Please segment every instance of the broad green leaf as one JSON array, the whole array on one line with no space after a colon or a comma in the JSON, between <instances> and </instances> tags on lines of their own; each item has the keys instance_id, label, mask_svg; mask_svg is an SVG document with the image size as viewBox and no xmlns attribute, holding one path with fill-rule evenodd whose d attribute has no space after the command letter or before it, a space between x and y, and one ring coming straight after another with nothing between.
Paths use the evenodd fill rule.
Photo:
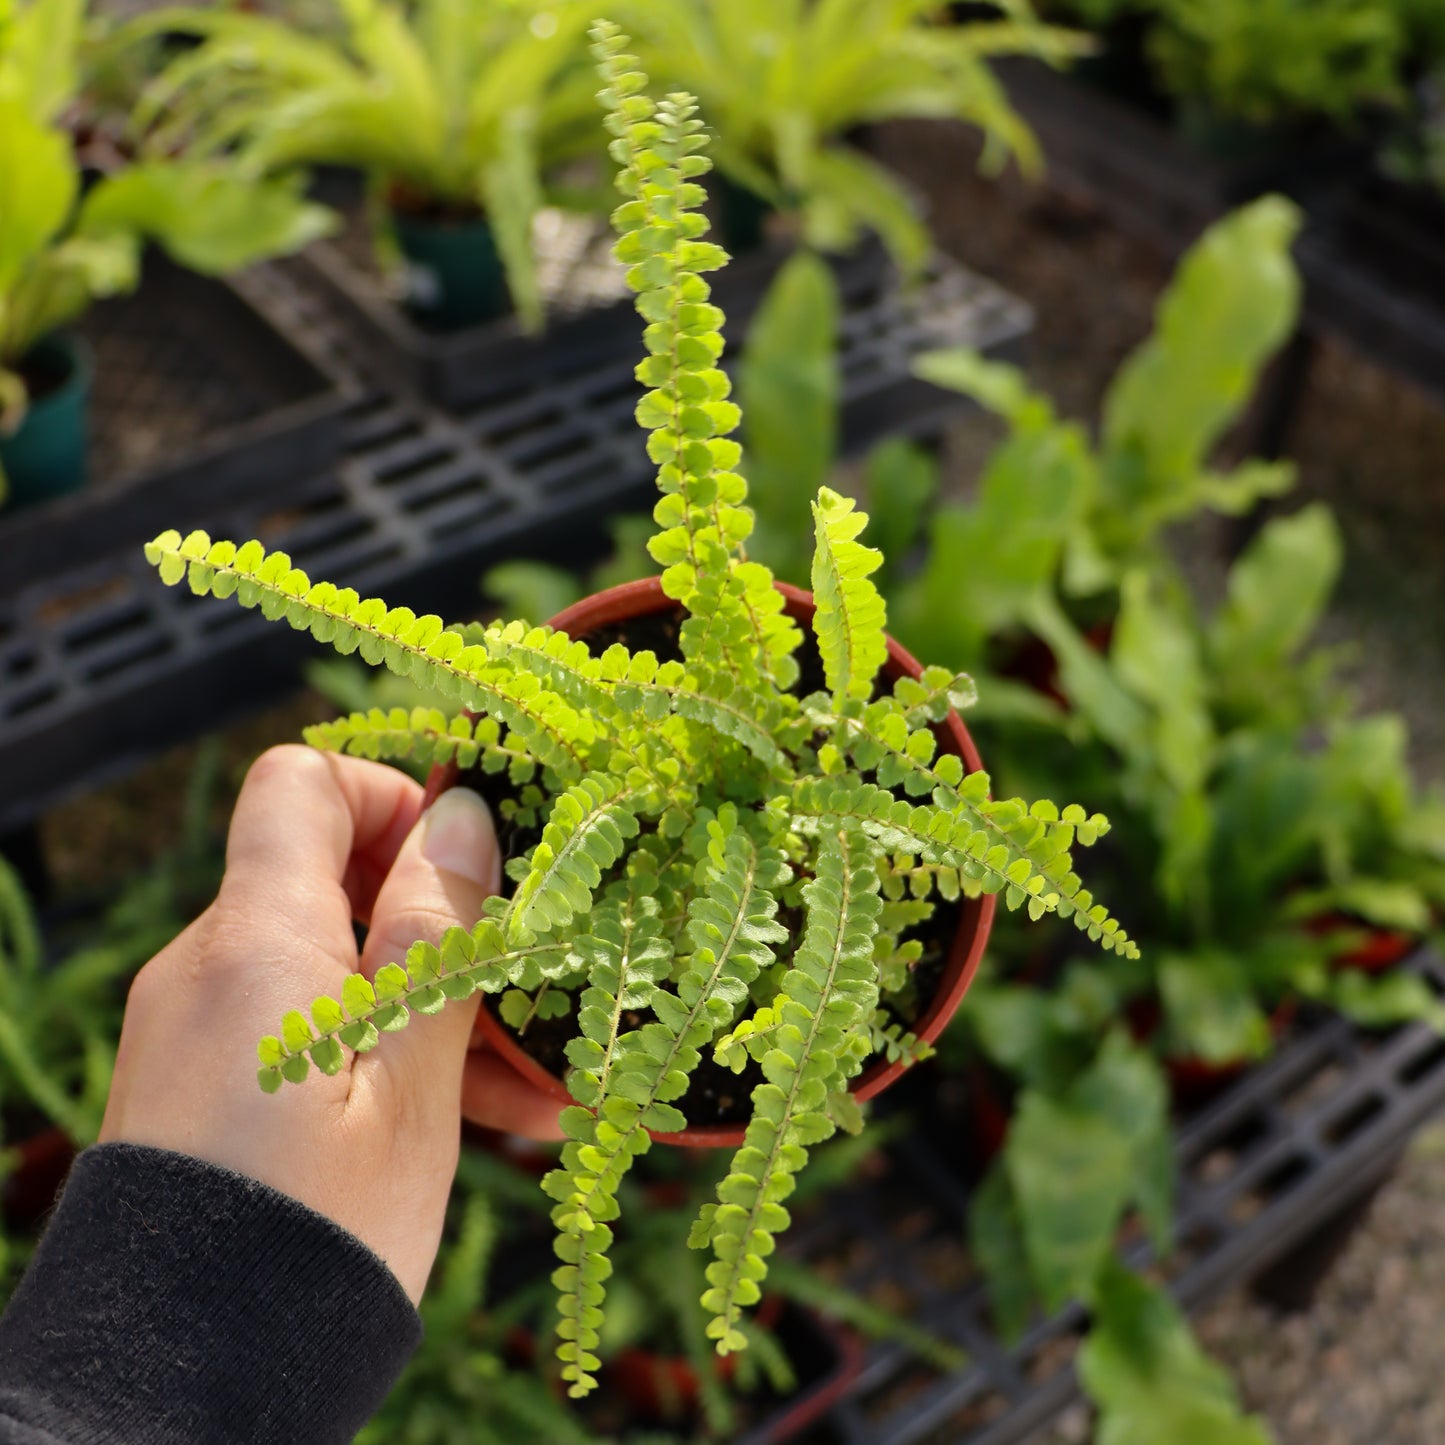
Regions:
<instances>
[{"instance_id":1,"label":"broad green leaf","mask_svg":"<svg viewBox=\"0 0 1445 1445\"><path fill-rule=\"evenodd\" d=\"M872 539L883 555L881 584L886 594L902 572L907 554L921 540L929 509L937 493L940 479L938 461L923 447L903 437L883 441L870 452L866 462L864 482L872 530Z\"/></svg>"},{"instance_id":2,"label":"broad green leaf","mask_svg":"<svg viewBox=\"0 0 1445 1445\"><path fill-rule=\"evenodd\" d=\"M1357 969L1343 968L1334 975L1328 1001L1333 1007L1362 1026L1369 1028L1386 1028L1409 1022L1426 1021L1438 1031L1445 1032L1445 1007L1421 976L1396 970L1376 978Z\"/></svg>"},{"instance_id":3,"label":"broad green leaf","mask_svg":"<svg viewBox=\"0 0 1445 1445\"><path fill-rule=\"evenodd\" d=\"M1192 1056L1211 1064L1227 1064L1258 1057L1267 1052L1271 1041L1268 1021L1258 1001L1255 986L1232 951L1202 949L1192 953L1168 953L1159 959L1159 985L1167 1022L1169 1037L1176 1053Z\"/></svg>"},{"instance_id":4,"label":"broad green leaf","mask_svg":"<svg viewBox=\"0 0 1445 1445\"><path fill-rule=\"evenodd\" d=\"M1192 615L1192 605L1179 586L1167 591L1139 568L1123 577L1119 613L1108 656L1118 679L1137 697L1152 705L1151 754L1130 757L1132 767L1161 773L1174 788L1184 793L1199 788L1210 770L1214 739L1212 722L1206 700L1197 628Z\"/></svg>"},{"instance_id":5,"label":"broad green leaf","mask_svg":"<svg viewBox=\"0 0 1445 1445\"><path fill-rule=\"evenodd\" d=\"M1006 1343L1018 1339L1027 1325L1034 1296L1029 1260L1015 1203L1002 1162L997 1160L970 1199L968 1221L970 1246L987 1279L996 1328Z\"/></svg>"},{"instance_id":6,"label":"broad green leaf","mask_svg":"<svg viewBox=\"0 0 1445 1445\"><path fill-rule=\"evenodd\" d=\"M739 397L745 416L745 468L749 482L749 499L757 518L757 527L748 550L783 579L801 583L807 576L812 502L834 467L838 441L839 380L837 347L838 299L832 270L814 254L801 250L778 272L750 328L738 373Z\"/></svg>"},{"instance_id":7,"label":"broad green leaf","mask_svg":"<svg viewBox=\"0 0 1445 1445\"><path fill-rule=\"evenodd\" d=\"M1155 332L1121 368L1105 400L1103 425L1104 499L1118 530L1114 545L1131 545L1131 539L1146 537L1159 522L1197 507L1201 475L1212 447L1243 408L1267 359L1289 338L1298 318L1301 284L1288 252L1301 222L1298 208L1279 196L1268 196L1239 210L1213 226L1187 254L1157 308Z\"/></svg>"},{"instance_id":8,"label":"broad green leaf","mask_svg":"<svg viewBox=\"0 0 1445 1445\"><path fill-rule=\"evenodd\" d=\"M102 237L117 232L142 235L158 243L183 265L209 275L238 270L263 258L290 253L335 229L337 218L324 208L306 201L291 181L254 181L216 165L160 161L138 164L105 179L90 190L76 226L82 235Z\"/></svg>"},{"instance_id":9,"label":"broad green leaf","mask_svg":"<svg viewBox=\"0 0 1445 1445\"><path fill-rule=\"evenodd\" d=\"M1101 1277L1094 1301L1093 1326L1076 1359L1082 1385L1099 1410L1098 1445L1162 1445L1162 1441L1191 1445L1271 1445L1271 1436L1259 1418L1243 1416L1227 1372L1205 1356L1176 1306L1160 1289L1143 1281L1120 1264L1111 1262Z\"/></svg>"},{"instance_id":10,"label":"broad green leaf","mask_svg":"<svg viewBox=\"0 0 1445 1445\"><path fill-rule=\"evenodd\" d=\"M79 172L72 158L69 137L35 119L19 101L0 97L0 303L43 248L55 238L69 215L78 187ZM0 339L8 327L6 316L0 310Z\"/></svg>"},{"instance_id":11,"label":"broad green leaf","mask_svg":"<svg viewBox=\"0 0 1445 1445\"><path fill-rule=\"evenodd\" d=\"M1116 1028L1109 1036L1095 1063L1070 1092L1070 1101L1112 1124L1129 1145L1133 1157L1134 1193L1158 1253L1166 1252L1170 1240L1173 1169L1168 1087L1155 1059Z\"/></svg>"},{"instance_id":12,"label":"broad green leaf","mask_svg":"<svg viewBox=\"0 0 1445 1445\"><path fill-rule=\"evenodd\" d=\"M1112 1251L1115 1231L1134 1184L1134 1159L1129 1140L1112 1124L1081 1105L1057 1101L1031 1089L1022 1093L1004 1149L1004 1164L1015 1199L1030 1267L1046 1308L1055 1311L1071 1299L1088 1297L1098 1272Z\"/></svg>"},{"instance_id":13,"label":"broad green leaf","mask_svg":"<svg viewBox=\"0 0 1445 1445\"><path fill-rule=\"evenodd\" d=\"M1271 670L1284 667L1318 626L1343 562L1343 545L1337 524L1326 505L1315 503L1288 517L1269 521L1230 570L1227 598L1210 627L1209 642L1211 660L1227 687L1236 674L1268 675Z\"/></svg>"},{"instance_id":14,"label":"broad green leaf","mask_svg":"<svg viewBox=\"0 0 1445 1445\"><path fill-rule=\"evenodd\" d=\"M37 121L53 122L75 94L79 81L77 57L87 0L27 0L10 15L8 5L0 13L0 99L13 98L21 102ZM7 214L0 206L0 215Z\"/></svg>"}]
</instances>

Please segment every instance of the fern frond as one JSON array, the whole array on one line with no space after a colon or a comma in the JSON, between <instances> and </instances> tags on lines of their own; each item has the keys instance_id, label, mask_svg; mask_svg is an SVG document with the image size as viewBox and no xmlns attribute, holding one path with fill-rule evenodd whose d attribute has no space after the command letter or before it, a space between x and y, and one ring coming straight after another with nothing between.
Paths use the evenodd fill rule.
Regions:
<instances>
[{"instance_id":1,"label":"fern frond","mask_svg":"<svg viewBox=\"0 0 1445 1445\"><path fill-rule=\"evenodd\" d=\"M901 708L905 723L910 730L942 722L950 711L962 712L974 706L978 696L973 678L967 673L952 673L949 669L928 665L920 678L901 676L894 682L893 697Z\"/></svg>"},{"instance_id":2,"label":"fern frond","mask_svg":"<svg viewBox=\"0 0 1445 1445\"><path fill-rule=\"evenodd\" d=\"M790 874L779 850L758 843L739 825L736 810L729 806L708 823L706 853L699 865L699 890L690 904L686 931L695 949L673 992L656 989L651 1000L656 1020L620 1038L612 1051L608 1086L595 1115L581 1108L566 1111L561 1122L569 1137L559 1169L548 1175L543 1186L558 1203L552 1218L559 1231L555 1248L563 1266L553 1275L559 1289L559 1353L570 1394L579 1398L595 1387L596 1351L612 1233L606 1222L617 1216L617 1190L634 1159L650 1147L649 1129L665 1133L681 1131L687 1121L674 1102L683 1096L707 1042L729 1021L760 969L772 961L771 943L785 940L787 933L776 921L777 892Z\"/></svg>"},{"instance_id":3,"label":"fern frond","mask_svg":"<svg viewBox=\"0 0 1445 1445\"><path fill-rule=\"evenodd\" d=\"M722 1355L746 1347L746 1339L738 1324L742 1308L757 1302L776 1236L791 1222L782 1201L789 1196L811 1146L832 1135L836 1127L827 1112L828 1094L859 1068L864 1051L851 1047L855 1032L870 1020L879 994L872 944L881 907L871 845L863 836L833 821L820 840L816 877L802 890L809 911L806 932L774 1006L780 1021L761 1063L766 1080L753 1091L753 1114L742 1145L718 1191L718 1205L701 1219L693 1239L707 1234L715 1254L702 1304L712 1316L707 1330Z\"/></svg>"},{"instance_id":4,"label":"fern frond","mask_svg":"<svg viewBox=\"0 0 1445 1445\"><path fill-rule=\"evenodd\" d=\"M1077 907L1078 877L1072 873L1071 847L1090 846L1110 830L1104 814L1089 815L1076 804L1062 810L1045 799L1030 805L1019 799L990 799L988 774L979 771L965 776L962 760L952 753L934 759L938 743L930 728L909 729L904 704L895 696L864 704L856 700L843 700L830 715L810 707L808 716L818 726L830 729L859 770L875 772L877 783L888 790L901 786L909 796L930 795L934 806L971 831L969 848L984 865L984 875L965 869L965 879L993 878L998 886L986 884L984 892L1005 891L1005 901L1012 910L1026 904L1033 920L1055 909L1064 917L1072 916L1094 942L1109 937L1130 949L1127 938L1118 938L1118 924L1104 912L1098 917L1091 899ZM946 868L936 875L941 884L947 880ZM929 866L948 859L924 858Z\"/></svg>"},{"instance_id":5,"label":"fern frond","mask_svg":"<svg viewBox=\"0 0 1445 1445\"><path fill-rule=\"evenodd\" d=\"M932 1045L922 1041L913 1033L882 1010L877 1010L869 1026L870 1053L883 1055L889 1063L904 1062L909 1066L934 1057L936 1052Z\"/></svg>"},{"instance_id":6,"label":"fern frond","mask_svg":"<svg viewBox=\"0 0 1445 1445\"><path fill-rule=\"evenodd\" d=\"M1022 830L1030 839L1037 836L1034 825L1043 823L1015 800L990 806L993 832L978 825L972 816L943 806L915 805L870 782L810 778L794 783L789 806L793 822L817 833L832 816L852 823L890 852L916 855L926 864L955 868L976 891L1004 894L1006 905L1014 910L1028 903L1031 916L1056 911L1105 948L1132 959L1138 956L1138 948L1071 870L1067 846L1039 866L1013 839L1010 830ZM1099 826L1076 808L1063 810L1064 828L1075 827L1075 816L1092 830ZM961 761L947 754L939 764L957 763L957 780L963 785Z\"/></svg>"},{"instance_id":7,"label":"fern frond","mask_svg":"<svg viewBox=\"0 0 1445 1445\"><path fill-rule=\"evenodd\" d=\"M542 685L535 676L493 663L485 644L468 643L459 632L445 627L438 616L417 614L324 582L315 583L282 552L267 553L259 542L212 541L205 531L192 531L184 539L172 529L145 546L146 557L169 586L186 580L194 594L236 598L242 607L258 607L269 620L283 619L345 655L356 651L371 665L382 664L438 695L456 697L473 710L492 714L511 729L538 759L569 780L578 776L587 750L597 733L596 723Z\"/></svg>"},{"instance_id":8,"label":"fern frond","mask_svg":"<svg viewBox=\"0 0 1445 1445\"><path fill-rule=\"evenodd\" d=\"M741 560L740 550L754 526L745 482L736 470L742 451L729 437L741 422L729 379L721 367L723 313L713 305L704 274L727 264L725 250L705 240L704 188L696 182L712 168L693 97L677 93L656 104L640 92L646 83L617 28L603 23L593 28L593 51L605 83L599 95L613 139L610 152L622 167L616 183L628 200L612 216L619 238L613 250L637 296L648 356L637 368L637 378L648 390L636 408L663 495L653 514L661 530L648 547L663 569L663 586L690 614L682 629L683 654L693 666L753 684L763 677L786 689L797 679L795 652L802 635L784 613L767 568Z\"/></svg>"},{"instance_id":9,"label":"fern frond","mask_svg":"<svg viewBox=\"0 0 1445 1445\"><path fill-rule=\"evenodd\" d=\"M856 511L854 502L823 486L813 507L816 531L816 546L812 569L812 586L817 609L813 624L823 662L828 686L836 698L851 697L866 699L871 693L876 675L887 659L886 605L869 575L881 565L882 553L855 540L868 522L866 514Z\"/></svg>"},{"instance_id":10,"label":"fern frond","mask_svg":"<svg viewBox=\"0 0 1445 1445\"><path fill-rule=\"evenodd\" d=\"M575 941L577 964L585 970L589 985L579 999L578 1020L579 1034L568 1043L567 1056L573 1067L568 1086L579 1104L595 1109L607 1092L611 1069L618 1050L623 1018L629 1011L650 1010L658 984L668 976L674 953L662 934L657 898L633 892L635 896L602 904L590 921L589 932Z\"/></svg>"},{"instance_id":11,"label":"fern frond","mask_svg":"<svg viewBox=\"0 0 1445 1445\"><path fill-rule=\"evenodd\" d=\"M627 790L621 780L607 775L592 775L558 794L540 840L528 858L528 871L515 892L511 905L509 938L516 944L532 942L537 935L551 934L571 923L576 915L590 912L593 896L607 870L621 857L626 840L638 834L637 813L648 809L649 799Z\"/></svg>"},{"instance_id":12,"label":"fern frond","mask_svg":"<svg viewBox=\"0 0 1445 1445\"><path fill-rule=\"evenodd\" d=\"M502 741L502 727L495 718L459 715L449 718L438 709L419 706L411 709L378 707L307 727L302 734L307 743L318 750L340 752L375 760L409 759L425 765L456 761L462 769L478 768L487 773L506 772L513 783L530 782L540 767L534 755L511 740Z\"/></svg>"},{"instance_id":13,"label":"fern frond","mask_svg":"<svg viewBox=\"0 0 1445 1445\"><path fill-rule=\"evenodd\" d=\"M552 940L519 948L508 948L497 919L485 916L471 932L458 926L447 931L439 945L418 941L408 950L404 964L390 963L378 970L373 980L355 972L343 982L340 1000L324 995L313 1000L309 1017L294 1009L282 1019L281 1034L264 1036L257 1045L260 1088L272 1094L285 1082L302 1083L313 1064L324 1074L337 1074L344 1062L343 1046L361 1054L377 1046L380 1033L404 1029L412 1012L437 1013L448 1000L463 1000L476 991L497 992L509 986L534 987L545 974L566 972L571 952L570 941Z\"/></svg>"}]
</instances>

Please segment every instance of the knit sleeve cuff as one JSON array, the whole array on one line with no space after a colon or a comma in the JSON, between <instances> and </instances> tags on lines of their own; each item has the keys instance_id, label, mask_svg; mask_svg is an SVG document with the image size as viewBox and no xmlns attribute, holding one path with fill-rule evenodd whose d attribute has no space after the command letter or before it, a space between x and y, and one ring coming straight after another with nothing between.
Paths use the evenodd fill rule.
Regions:
<instances>
[{"instance_id":1,"label":"knit sleeve cuff","mask_svg":"<svg viewBox=\"0 0 1445 1445\"><path fill-rule=\"evenodd\" d=\"M0 1419L22 1420L73 1445L114 1445L141 1440L166 1445L216 1441L305 1440L311 1445L349 1441L381 1403L421 1338L421 1321L392 1272L365 1245L325 1217L259 1181L181 1154L128 1144L105 1144L82 1152L32 1264L0 1322Z\"/></svg>"}]
</instances>

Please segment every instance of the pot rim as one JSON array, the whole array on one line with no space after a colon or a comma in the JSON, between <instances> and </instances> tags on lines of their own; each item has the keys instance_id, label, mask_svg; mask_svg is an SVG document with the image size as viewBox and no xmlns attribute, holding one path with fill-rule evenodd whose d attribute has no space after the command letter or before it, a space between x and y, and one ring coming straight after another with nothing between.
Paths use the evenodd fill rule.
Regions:
<instances>
[{"instance_id":1,"label":"pot rim","mask_svg":"<svg viewBox=\"0 0 1445 1445\"><path fill-rule=\"evenodd\" d=\"M961 912L938 990L911 1028L920 1042L933 1043L949 1023L976 975L988 938L997 904L996 895L960 899ZM613 623L673 610L678 604L664 593L659 577L649 577L594 593L558 613L548 625L571 636L586 638L586 632ZM563 1081L532 1058L482 1000L476 1027L490 1046L531 1083L564 1104L575 1104ZM747 1124L692 1125L677 1133L652 1135L657 1142L694 1147L738 1148L743 1142ZM866 1102L889 1088L911 1065L879 1058L854 1079L850 1091L858 1102ZM970 773L983 768L977 748L960 716L952 710L936 728L949 750L959 754ZM784 597L786 615L806 625L816 611L811 593L787 583L774 582ZM920 676L923 669L916 659L890 635L884 673L888 677ZM459 781L460 769L454 760L433 767L427 778L425 806Z\"/></svg>"},{"instance_id":2,"label":"pot rim","mask_svg":"<svg viewBox=\"0 0 1445 1445\"><path fill-rule=\"evenodd\" d=\"M58 356L66 363L67 373L63 381L39 398L27 398L25 410L16 434L34 419L43 417L48 413L65 405L78 394L83 396L89 392L94 373L94 355L87 341L76 333L66 330L57 330L49 333L34 343L17 364L21 366L30 358L42 354Z\"/></svg>"}]
</instances>

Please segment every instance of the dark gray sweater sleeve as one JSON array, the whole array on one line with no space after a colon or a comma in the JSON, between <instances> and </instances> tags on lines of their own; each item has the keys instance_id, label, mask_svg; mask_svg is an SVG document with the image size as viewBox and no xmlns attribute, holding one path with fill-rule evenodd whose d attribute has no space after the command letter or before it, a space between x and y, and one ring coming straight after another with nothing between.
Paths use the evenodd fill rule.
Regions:
<instances>
[{"instance_id":1,"label":"dark gray sweater sleeve","mask_svg":"<svg viewBox=\"0 0 1445 1445\"><path fill-rule=\"evenodd\" d=\"M0 1321L0 1441L5 1445L227 1445L299 1441L320 1445L348 1441L377 1409L420 1339L420 1319L392 1272L364 1244L321 1215L258 1181L184 1155L126 1144L106 1144L81 1153L35 1258Z\"/></svg>"}]
</instances>

